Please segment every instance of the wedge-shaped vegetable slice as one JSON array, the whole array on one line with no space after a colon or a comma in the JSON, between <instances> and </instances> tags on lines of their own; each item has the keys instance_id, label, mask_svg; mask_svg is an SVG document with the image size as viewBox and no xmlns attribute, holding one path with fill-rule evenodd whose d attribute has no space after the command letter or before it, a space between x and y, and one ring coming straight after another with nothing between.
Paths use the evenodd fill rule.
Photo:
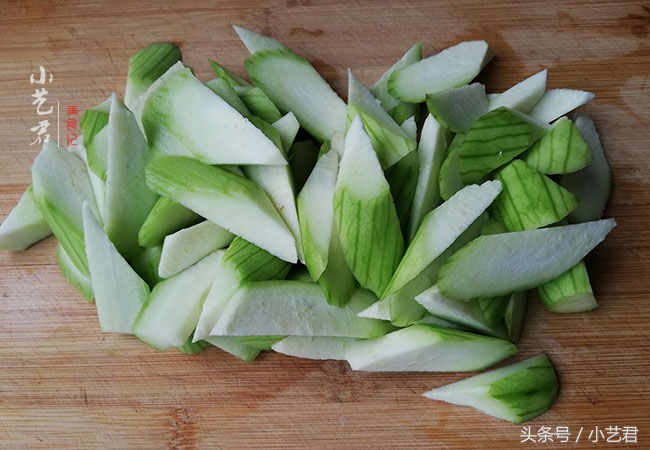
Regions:
<instances>
[{"instance_id":1,"label":"wedge-shaped vegetable slice","mask_svg":"<svg viewBox=\"0 0 650 450\"><path fill-rule=\"evenodd\" d=\"M167 278L196 263L210 254L229 245L235 236L223 228L207 220L199 223L166 236L163 242L160 261L158 268L158 273L161 278Z\"/></svg>"},{"instance_id":2,"label":"wedge-shaped vegetable slice","mask_svg":"<svg viewBox=\"0 0 650 450\"><path fill-rule=\"evenodd\" d=\"M554 368L545 353L522 361L449 384L429 391L423 394L425 397L463 406L470 406L489 415L515 423L521 423L538 416L547 411L556 400L558 391L558 383Z\"/></svg>"},{"instance_id":3,"label":"wedge-shaped vegetable slice","mask_svg":"<svg viewBox=\"0 0 650 450\"><path fill-rule=\"evenodd\" d=\"M288 336L272 345L272 350L284 354L307 359L324 360L346 360L346 352L350 345L358 341L358 338L346 337L316 336Z\"/></svg>"},{"instance_id":4,"label":"wedge-shaped vegetable slice","mask_svg":"<svg viewBox=\"0 0 650 450\"><path fill-rule=\"evenodd\" d=\"M523 152L546 133L549 128L543 124L538 123L521 113L505 107L501 107L485 114L473 124L458 147L458 170L461 181L465 184L473 183L481 180L492 171L504 165Z\"/></svg>"},{"instance_id":5,"label":"wedge-shaped vegetable slice","mask_svg":"<svg viewBox=\"0 0 650 450\"><path fill-rule=\"evenodd\" d=\"M440 168L445 157L448 144L448 135L433 116L429 114L424 121L421 131L417 152L419 163L419 171L411 208L407 235L407 243L412 240L425 215L437 206L441 202L439 178Z\"/></svg>"},{"instance_id":6,"label":"wedge-shaped vegetable slice","mask_svg":"<svg viewBox=\"0 0 650 450\"><path fill-rule=\"evenodd\" d=\"M250 120L253 115L246 105L232 86L224 78L217 78L207 81L203 84L221 98L243 116Z\"/></svg>"},{"instance_id":7,"label":"wedge-shaped vegetable slice","mask_svg":"<svg viewBox=\"0 0 650 450\"><path fill-rule=\"evenodd\" d=\"M365 131L360 118L356 116L349 128L345 141L345 148L335 188L334 199L334 209L335 219L346 261L362 287L369 289L377 295L381 295L386 287L403 254L404 244L399 221L388 184L385 178L369 137ZM365 176L359 177L359 168L363 168Z\"/></svg>"},{"instance_id":8,"label":"wedge-shaped vegetable slice","mask_svg":"<svg viewBox=\"0 0 650 450\"><path fill-rule=\"evenodd\" d=\"M503 186L503 191L497 198L492 206L494 217L504 224L509 231L520 231L533 229L559 222L577 207L578 202L575 196L545 175L531 167L522 160L516 159L495 174L495 179L500 181Z\"/></svg>"},{"instance_id":9,"label":"wedge-shaped vegetable slice","mask_svg":"<svg viewBox=\"0 0 650 450\"><path fill-rule=\"evenodd\" d=\"M457 252L443 264L439 272L438 285L443 294L452 298L469 300L474 298L504 295L514 292L537 287L554 279L574 266L602 241L616 224L614 218L584 223L525 231L481 236L476 239Z\"/></svg>"},{"instance_id":10,"label":"wedge-shaped vegetable slice","mask_svg":"<svg viewBox=\"0 0 650 450\"><path fill-rule=\"evenodd\" d=\"M549 311L561 313L567 313L584 312L592 310L598 307L598 302L594 296L586 266L583 260L576 265L555 279L539 287L538 290L539 296L545 306Z\"/></svg>"},{"instance_id":11,"label":"wedge-shaped vegetable slice","mask_svg":"<svg viewBox=\"0 0 650 450\"><path fill-rule=\"evenodd\" d=\"M569 221L576 223L600 219L603 214L611 192L612 175L597 131L594 122L587 116L580 116L575 119L575 125L582 137L588 145L593 156L592 162L583 169L573 173L564 175L560 178L559 183L575 195L579 201L577 208L569 215Z\"/></svg>"},{"instance_id":12,"label":"wedge-shaped vegetable slice","mask_svg":"<svg viewBox=\"0 0 650 450\"><path fill-rule=\"evenodd\" d=\"M167 197L160 197L149 213L142 225L138 233L138 242L141 247L155 247L162 244L166 236L175 232L181 229L198 223L202 220L200 216L193 211L174 201Z\"/></svg>"},{"instance_id":13,"label":"wedge-shaped vegetable slice","mask_svg":"<svg viewBox=\"0 0 650 450\"><path fill-rule=\"evenodd\" d=\"M283 113L292 111L304 129L321 142L329 140L334 132L345 132L346 126L346 104L327 83L307 60L289 50L265 50L256 52L246 59L245 64L246 69L251 79L255 85L261 88Z\"/></svg>"},{"instance_id":14,"label":"wedge-shaped vegetable slice","mask_svg":"<svg viewBox=\"0 0 650 450\"><path fill-rule=\"evenodd\" d=\"M86 110L82 115L80 121L80 127L83 138L83 145L86 156L85 160L91 172L104 182L106 181L108 145L108 131L105 130L109 120L109 116L112 100L112 96L94 108Z\"/></svg>"},{"instance_id":15,"label":"wedge-shaped vegetable slice","mask_svg":"<svg viewBox=\"0 0 650 450\"><path fill-rule=\"evenodd\" d=\"M539 140L527 151L522 155L522 159L532 167L545 174L562 174L574 172L587 166L593 158L589 147L574 124L570 119L564 117L559 119L553 124L553 128Z\"/></svg>"},{"instance_id":16,"label":"wedge-shaped vegetable slice","mask_svg":"<svg viewBox=\"0 0 650 450\"><path fill-rule=\"evenodd\" d=\"M449 144L446 154L440 168L438 176L439 192L440 196L443 200L447 200L455 193L462 188L465 184L461 178L459 168L459 153L460 147L465 138L465 133L456 133Z\"/></svg>"},{"instance_id":17,"label":"wedge-shaped vegetable slice","mask_svg":"<svg viewBox=\"0 0 650 450\"><path fill-rule=\"evenodd\" d=\"M89 276L83 233L82 204L87 201L96 217L99 217L92 188L84 162L70 152L60 147L49 139L44 144L42 149L36 157L32 166L33 191L35 200L38 207L53 233L78 271L84 276Z\"/></svg>"},{"instance_id":18,"label":"wedge-shaped vegetable slice","mask_svg":"<svg viewBox=\"0 0 650 450\"><path fill-rule=\"evenodd\" d=\"M18 202L9 214L0 225L0 250L23 250L52 234L51 230L45 219L36 204L33 193L33 187L30 185L22 195Z\"/></svg>"},{"instance_id":19,"label":"wedge-shaped vegetable slice","mask_svg":"<svg viewBox=\"0 0 650 450\"><path fill-rule=\"evenodd\" d=\"M473 223L483 214L501 191L501 183L497 181L488 181L480 185L469 185L458 192L447 201L429 213L425 217L414 238L407 249L382 296L384 298L397 291L414 278L437 258Z\"/></svg>"},{"instance_id":20,"label":"wedge-shaped vegetable slice","mask_svg":"<svg viewBox=\"0 0 650 450\"><path fill-rule=\"evenodd\" d=\"M160 85L148 97L142 113L142 122L148 142L155 151L170 154L184 154L188 152L207 164L260 164L283 165L286 161L279 150L265 134L225 101L196 79L188 67L165 76Z\"/></svg>"},{"instance_id":21,"label":"wedge-shaped vegetable slice","mask_svg":"<svg viewBox=\"0 0 650 450\"><path fill-rule=\"evenodd\" d=\"M474 79L483 68L491 59L493 54L486 41L465 41L396 71L391 74L388 80L388 92L393 96L402 101L416 103L425 102L426 94L438 92L450 88L457 87L467 84Z\"/></svg>"},{"instance_id":22,"label":"wedge-shaped vegetable slice","mask_svg":"<svg viewBox=\"0 0 650 450\"><path fill-rule=\"evenodd\" d=\"M297 262L296 244L295 240L266 194L259 186L247 179L217 166L209 166L191 158L176 156L159 156L152 159L147 168L147 182L153 190L181 204L236 235L243 237L281 259L291 262Z\"/></svg>"},{"instance_id":23,"label":"wedge-shaped vegetable slice","mask_svg":"<svg viewBox=\"0 0 650 450\"><path fill-rule=\"evenodd\" d=\"M259 347L247 344L238 338L240 337L228 336L207 336L205 339L197 342L207 342L214 346L219 348L244 361L249 362L255 360L258 355L262 351Z\"/></svg>"},{"instance_id":24,"label":"wedge-shaped vegetable slice","mask_svg":"<svg viewBox=\"0 0 650 450\"><path fill-rule=\"evenodd\" d=\"M249 52L252 54L263 50L288 49L285 45L274 39L257 33L243 27L234 25L233 28Z\"/></svg>"},{"instance_id":25,"label":"wedge-shaped vegetable slice","mask_svg":"<svg viewBox=\"0 0 650 450\"><path fill-rule=\"evenodd\" d=\"M391 328L390 324L384 321L356 317L357 313L377 300L369 291L358 289L345 307L332 306L328 304L319 285L313 282L287 281L248 282L238 290L232 298L218 323L212 331L212 335L284 335L307 336L334 336L368 338L382 336Z\"/></svg>"},{"instance_id":26,"label":"wedge-shaped vegetable slice","mask_svg":"<svg viewBox=\"0 0 650 450\"><path fill-rule=\"evenodd\" d=\"M156 284L139 313L133 325L133 333L144 342L159 350L165 350L170 347L176 347L185 344L195 328L201 311L201 306L220 267L224 251L219 250L204 258L196 264L173 276Z\"/></svg>"},{"instance_id":27,"label":"wedge-shaped vegetable slice","mask_svg":"<svg viewBox=\"0 0 650 450\"><path fill-rule=\"evenodd\" d=\"M142 250L130 263L133 268L146 283L152 288L163 279L159 276L159 269L162 252L162 245L144 248Z\"/></svg>"},{"instance_id":28,"label":"wedge-shaped vegetable slice","mask_svg":"<svg viewBox=\"0 0 650 450\"><path fill-rule=\"evenodd\" d=\"M485 86L480 83L473 83L471 84L447 89L431 94L427 94L426 101L428 110L438 121L441 124L453 132L466 132L470 129L474 122L488 112L488 99L485 90Z\"/></svg>"},{"instance_id":29,"label":"wedge-shaped vegetable slice","mask_svg":"<svg viewBox=\"0 0 650 450\"><path fill-rule=\"evenodd\" d=\"M417 42L394 64L384 73L374 85L369 88L372 93L379 101L381 105L393 118L396 122L400 124L410 117L418 116L418 105L413 103L408 103L398 100L388 92L388 80L392 73L397 70L422 60L422 46L421 42Z\"/></svg>"},{"instance_id":30,"label":"wedge-shaped vegetable slice","mask_svg":"<svg viewBox=\"0 0 650 450\"><path fill-rule=\"evenodd\" d=\"M503 313L507 305L507 298L498 297L491 299L486 299L490 302L502 302L503 306L500 317L501 321L497 322L494 318L487 318L481 303L486 303L486 300L463 301L449 298L442 295L437 285L435 285L415 297L416 301L422 305L428 312L434 316L457 324L466 329L482 334L484 334L503 339L508 339L508 335L503 320Z\"/></svg>"},{"instance_id":31,"label":"wedge-shaped vegetable slice","mask_svg":"<svg viewBox=\"0 0 650 450\"><path fill-rule=\"evenodd\" d=\"M129 261L140 251L138 240L139 230L158 199L158 195L147 186L145 178L145 168L151 157L150 149L135 120L134 116L115 94L112 94L109 118L106 128L108 135L106 189L103 219L105 231L120 253Z\"/></svg>"},{"instance_id":32,"label":"wedge-shaped vegetable slice","mask_svg":"<svg viewBox=\"0 0 650 450\"><path fill-rule=\"evenodd\" d=\"M64 278L79 292L85 301L90 302L94 299L94 295L91 281L89 271L83 272L77 268L72 260L66 252L60 242L57 246L57 252L56 256L58 265Z\"/></svg>"},{"instance_id":33,"label":"wedge-shaped vegetable slice","mask_svg":"<svg viewBox=\"0 0 650 450\"><path fill-rule=\"evenodd\" d=\"M222 268L216 276L209 293L203 305L197 326L193 336L195 340L203 339L212 333L211 331L222 315L232 296L243 283L251 281L265 281L275 279L283 279L290 269L290 265L244 239L236 237L228 248L223 259Z\"/></svg>"},{"instance_id":34,"label":"wedge-shaped vegetable slice","mask_svg":"<svg viewBox=\"0 0 650 450\"><path fill-rule=\"evenodd\" d=\"M160 42L149 45L131 56L129 59L129 67L124 98L126 105L130 105L133 101L147 90L150 85L167 71L172 65L181 60L181 49L176 45L169 42Z\"/></svg>"},{"instance_id":35,"label":"wedge-shaped vegetable slice","mask_svg":"<svg viewBox=\"0 0 650 450\"><path fill-rule=\"evenodd\" d=\"M544 94L529 112L529 115L541 121L549 123L561 117L571 111L591 101L596 96L592 93L587 91L559 88L561 89L551 89L545 92Z\"/></svg>"},{"instance_id":36,"label":"wedge-shaped vegetable slice","mask_svg":"<svg viewBox=\"0 0 650 450\"><path fill-rule=\"evenodd\" d=\"M373 147L377 153L382 168L386 170L418 147L416 141L410 137L380 104L367 87L357 80L350 70L348 70L348 97L347 116L350 123L358 114L363 122L366 131L371 139Z\"/></svg>"},{"instance_id":37,"label":"wedge-shaped vegetable slice","mask_svg":"<svg viewBox=\"0 0 650 450\"><path fill-rule=\"evenodd\" d=\"M91 282L101 330L107 332L131 334L133 324L149 294L149 286L138 275L120 253L99 224L87 204L83 205L83 218L85 245L89 268Z\"/></svg>"},{"instance_id":38,"label":"wedge-shaped vegetable slice","mask_svg":"<svg viewBox=\"0 0 650 450\"><path fill-rule=\"evenodd\" d=\"M300 228L305 258L305 264L313 280L318 280L327 267L330 244L334 227L334 208L332 202L338 170L339 155L334 151L330 151L324 155L320 157L305 184L297 197L297 203L300 220Z\"/></svg>"},{"instance_id":39,"label":"wedge-shaped vegetable slice","mask_svg":"<svg viewBox=\"0 0 650 450\"><path fill-rule=\"evenodd\" d=\"M482 370L516 353L516 347L508 341L461 331L421 324L417 324L390 333L375 339L360 341L350 345L347 351L347 359L352 369L363 371L400 371L404 372L419 371L441 372Z\"/></svg>"},{"instance_id":40,"label":"wedge-shaped vegetable slice","mask_svg":"<svg viewBox=\"0 0 650 450\"><path fill-rule=\"evenodd\" d=\"M546 90L547 74L547 68L518 83L502 93L490 96L488 109L493 110L503 106L517 110L523 113L529 113L531 110L544 94Z\"/></svg>"}]
</instances>

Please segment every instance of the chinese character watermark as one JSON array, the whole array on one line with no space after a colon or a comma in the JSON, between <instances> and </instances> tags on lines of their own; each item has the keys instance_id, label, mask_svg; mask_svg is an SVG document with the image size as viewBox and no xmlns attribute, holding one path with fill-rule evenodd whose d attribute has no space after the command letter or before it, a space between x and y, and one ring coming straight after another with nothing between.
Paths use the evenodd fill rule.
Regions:
<instances>
[{"instance_id":1,"label":"chinese character watermark","mask_svg":"<svg viewBox=\"0 0 650 450\"><path fill-rule=\"evenodd\" d=\"M77 145L77 140L79 136L79 112L78 105L68 105L66 109L66 143L68 147Z\"/></svg>"},{"instance_id":2,"label":"chinese character watermark","mask_svg":"<svg viewBox=\"0 0 650 450\"><path fill-rule=\"evenodd\" d=\"M49 92L45 87L46 82L51 84L53 80L53 74L48 74L43 66L39 66L39 76L37 79L35 74L31 74L29 80L31 85L41 85L42 87L35 86L34 93L30 96L34 99L31 104L36 107L36 114L40 119L34 127L30 128L30 131L35 134L34 139L29 146L49 141L50 137L49 128L51 124L48 118L42 117L52 115L54 111L54 105L46 105ZM57 104L57 117L58 115L58 102ZM58 126L58 116L57 118L57 128Z\"/></svg>"},{"instance_id":3,"label":"chinese character watermark","mask_svg":"<svg viewBox=\"0 0 650 450\"><path fill-rule=\"evenodd\" d=\"M570 443L589 442L593 444L602 443L608 443L613 444L618 443L637 444L638 430L636 426L617 426L612 425L604 427L597 426L591 427L582 427L572 430L567 426L555 426L557 427L543 426L537 427L523 426L520 437L520 443L540 444L553 443Z\"/></svg>"}]
</instances>

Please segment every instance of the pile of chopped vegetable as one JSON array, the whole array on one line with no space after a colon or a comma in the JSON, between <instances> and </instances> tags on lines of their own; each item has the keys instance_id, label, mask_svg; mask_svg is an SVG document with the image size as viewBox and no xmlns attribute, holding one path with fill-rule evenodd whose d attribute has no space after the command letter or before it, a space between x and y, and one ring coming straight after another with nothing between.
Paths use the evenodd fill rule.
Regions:
<instances>
[{"instance_id":1,"label":"pile of chopped vegetable","mask_svg":"<svg viewBox=\"0 0 650 450\"><path fill-rule=\"evenodd\" d=\"M58 242L57 259L64 277L89 301L95 302L102 332L132 334L159 351L173 347L190 354L214 346L248 362L266 350L306 358L343 360L359 371L481 372L515 354L524 322L529 291L534 290L549 312L578 313L597 308L584 258L615 227L615 220L602 218L610 194L611 174L593 122L585 114L571 119L566 115L592 99L593 93L569 89L546 89L546 69L499 93L487 93L485 85L473 81L493 56L485 41L467 41L423 59L421 43L414 45L370 88L349 73L347 104L306 60L278 41L240 27L234 28L251 55L245 60L246 78L211 60L216 78L203 82L181 60L181 50L172 43L154 43L131 57L123 101L116 93L81 116L82 141L67 149L47 140L32 166L32 183L0 228L0 250L23 250L53 233ZM426 397L474 407L501 419L519 423L545 412L557 398L558 382L550 359L544 353L423 393Z\"/></svg>"}]
</instances>

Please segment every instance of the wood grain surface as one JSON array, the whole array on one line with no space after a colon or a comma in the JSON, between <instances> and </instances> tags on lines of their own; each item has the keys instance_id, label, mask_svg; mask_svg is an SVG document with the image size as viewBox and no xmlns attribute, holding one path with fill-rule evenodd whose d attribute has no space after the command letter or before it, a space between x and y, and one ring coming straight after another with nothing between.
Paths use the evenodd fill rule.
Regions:
<instances>
[{"instance_id":1,"label":"wood grain surface","mask_svg":"<svg viewBox=\"0 0 650 450\"><path fill-rule=\"evenodd\" d=\"M551 411L523 425L513 425L467 409L424 399L423 391L463 378L465 374L354 373L342 362L310 361L269 353L248 364L214 348L196 356L154 351L131 336L101 334L94 305L87 303L63 280L55 261L56 242L50 237L24 252L0 253L0 448L249 449L541 448L650 448L650 188L650 4L646 1L399 1L184 1L3 1L0 17L0 221L7 215L30 182L30 166L38 150L32 129L39 121L29 79L42 65L53 78L46 83L47 105L59 105L58 138L65 143L67 106L78 106L80 113L116 92L122 97L130 55L151 42L172 41L180 45L185 60L202 80L210 79L209 57L241 73L247 52L230 26L237 24L277 38L309 59L341 95L345 97L348 67L366 85L373 82L418 39L426 56L466 39L487 39L497 55L480 77L495 93L546 67L549 86L590 90L597 97L580 110L594 118L613 170L614 190L606 215L617 219L618 226L587 260L600 308L589 314L561 315L548 313L532 298L519 352L509 363L545 351L556 365L561 385L560 397ZM521 442L525 425L539 441L545 433L568 429L570 442ZM605 442L626 427L636 429L636 444ZM50 132L56 131L56 117L52 114Z\"/></svg>"}]
</instances>

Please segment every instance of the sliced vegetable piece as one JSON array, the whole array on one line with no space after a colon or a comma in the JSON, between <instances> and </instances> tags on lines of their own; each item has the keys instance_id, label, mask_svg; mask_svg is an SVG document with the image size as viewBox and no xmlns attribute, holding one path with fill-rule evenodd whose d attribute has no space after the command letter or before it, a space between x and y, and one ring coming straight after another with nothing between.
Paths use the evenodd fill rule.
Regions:
<instances>
[{"instance_id":1,"label":"sliced vegetable piece","mask_svg":"<svg viewBox=\"0 0 650 450\"><path fill-rule=\"evenodd\" d=\"M159 42L147 46L133 55L129 59L129 68L124 97L124 101L127 106L132 104L134 100L145 92L149 87L155 81L167 71L172 66L176 63L181 60L181 49L176 45L169 42Z\"/></svg>"},{"instance_id":2,"label":"sliced vegetable piece","mask_svg":"<svg viewBox=\"0 0 650 450\"><path fill-rule=\"evenodd\" d=\"M365 131L360 117L356 116L352 122L345 139L345 148L335 188L334 199L334 211L336 223L346 261L362 287L369 289L377 295L381 295L388 283L403 254L404 244L399 221L388 185L369 137ZM359 168L364 168L365 177L360 177L358 173Z\"/></svg>"},{"instance_id":3,"label":"sliced vegetable piece","mask_svg":"<svg viewBox=\"0 0 650 450\"><path fill-rule=\"evenodd\" d=\"M235 236L223 228L206 220L199 223L166 236L163 242L160 260L158 268L158 273L161 278L168 278L173 275L196 263L210 254L229 245Z\"/></svg>"},{"instance_id":4,"label":"sliced vegetable piece","mask_svg":"<svg viewBox=\"0 0 650 450\"><path fill-rule=\"evenodd\" d=\"M207 164L260 164L283 165L286 161L281 152L265 134L225 101L196 79L189 68L184 68L166 76L156 90L149 95L142 113L142 122L148 142L156 152L185 155L189 153Z\"/></svg>"},{"instance_id":5,"label":"sliced vegetable piece","mask_svg":"<svg viewBox=\"0 0 650 450\"><path fill-rule=\"evenodd\" d=\"M234 234L238 235L263 248L281 259L291 262L297 262L296 242L267 195L258 185L249 180L217 166L210 166L190 158L178 156L156 156L147 166L147 181L150 187L161 195L167 196Z\"/></svg>"},{"instance_id":6,"label":"sliced vegetable piece","mask_svg":"<svg viewBox=\"0 0 650 450\"><path fill-rule=\"evenodd\" d=\"M285 45L274 39L257 33L243 27L234 25L233 28L247 49L251 54L264 50L289 49Z\"/></svg>"},{"instance_id":7,"label":"sliced vegetable piece","mask_svg":"<svg viewBox=\"0 0 650 450\"><path fill-rule=\"evenodd\" d=\"M522 160L516 159L496 173L495 178L503 184L503 191L494 202L492 209L495 218L505 225L509 231L520 231L533 229L559 222L577 207L578 201L575 196L545 175L531 167Z\"/></svg>"},{"instance_id":8,"label":"sliced vegetable piece","mask_svg":"<svg viewBox=\"0 0 650 450\"><path fill-rule=\"evenodd\" d=\"M375 339L360 341L350 345L346 353L347 359L352 369L362 371L400 371L404 372L421 371L439 372L472 371L482 370L516 353L516 347L508 341L461 331L421 324L417 324L397 330Z\"/></svg>"},{"instance_id":9,"label":"sliced vegetable piece","mask_svg":"<svg viewBox=\"0 0 650 450\"><path fill-rule=\"evenodd\" d=\"M83 220L85 244L91 282L101 330L107 332L131 334L133 324L149 294L149 286L138 275L120 253L98 222L87 203L83 204Z\"/></svg>"},{"instance_id":10,"label":"sliced vegetable piece","mask_svg":"<svg viewBox=\"0 0 650 450\"><path fill-rule=\"evenodd\" d=\"M381 105L393 118L399 124L410 117L418 117L418 104L402 102L391 95L388 91L388 80L392 73L397 70L412 64L422 59L422 46L421 42L417 42L395 63L384 73L374 85L369 88L372 93L379 101Z\"/></svg>"},{"instance_id":11,"label":"sliced vegetable piece","mask_svg":"<svg viewBox=\"0 0 650 450\"><path fill-rule=\"evenodd\" d=\"M217 273L220 269L224 251L219 250L206 257L196 264L173 276L155 285L133 324L133 333L144 342L158 350L165 350L170 347L183 346L191 335L197 323L203 302Z\"/></svg>"},{"instance_id":12,"label":"sliced vegetable piece","mask_svg":"<svg viewBox=\"0 0 650 450\"><path fill-rule=\"evenodd\" d=\"M419 172L411 206L408 230L406 234L408 243L412 240L425 215L440 203L440 186L438 180L441 166L446 154L448 142L447 134L433 116L428 114L423 124L417 151Z\"/></svg>"},{"instance_id":13,"label":"sliced vegetable piece","mask_svg":"<svg viewBox=\"0 0 650 450\"><path fill-rule=\"evenodd\" d=\"M52 234L51 230L45 219L39 209L34 198L33 187L30 185L25 191L15 206L0 225L0 250L24 250L36 243Z\"/></svg>"},{"instance_id":14,"label":"sliced vegetable piece","mask_svg":"<svg viewBox=\"0 0 650 450\"><path fill-rule=\"evenodd\" d=\"M366 338L382 336L391 328L390 324L384 321L356 317L357 313L375 301L376 297L364 290L358 290L345 307L329 306L320 287L315 282L293 281L267 281L248 283L237 290L211 334L216 335L283 335L306 336L336 336Z\"/></svg>"},{"instance_id":15,"label":"sliced vegetable piece","mask_svg":"<svg viewBox=\"0 0 650 450\"><path fill-rule=\"evenodd\" d=\"M577 108L591 101L596 96L592 93L587 91L559 88L561 89L551 89L546 92L529 112L530 116L547 123L550 123Z\"/></svg>"},{"instance_id":16,"label":"sliced vegetable piece","mask_svg":"<svg viewBox=\"0 0 650 450\"><path fill-rule=\"evenodd\" d=\"M545 174L564 174L574 172L587 166L593 158L589 147L574 124L570 119L564 117L559 119L553 124L553 128L524 153L522 158L527 164Z\"/></svg>"},{"instance_id":17,"label":"sliced vegetable piece","mask_svg":"<svg viewBox=\"0 0 650 450\"><path fill-rule=\"evenodd\" d=\"M57 244L57 252L56 256L58 265L64 278L79 292L84 300L88 302L92 301L94 297L91 280L89 273L84 273L78 269L61 244Z\"/></svg>"},{"instance_id":18,"label":"sliced vegetable piece","mask_svg":"<svg viewBox=\"0 0 650 450\"><path fill-rule=\"evenodd\" d=\"M145 168L151 156L149 147L138 127L133 115L115 94L112 94L109 119L106 129L108 133L108 143L105 202L103 218L105 232L121 254L128 260L132 259L140 250L138 239L139 230L158 199L158 195L148 187L145 178Z\"/></svg>"},{"instance_id":19,"label":"sliced vegetable piece","mask_svg":"<svg viewBox=\"0 0 650 450\"><path fill-rule=\"evenodd\" d=\"M394 165L417 147L416 141L410 137L380 104L367 87L357 80L349 69L348 71L348 94L347 117L350 122L358 115L361 119L367 132L371 139L373 147L377 153L381 165L384 170Z\"/></svg>"},{"instance_id":20,"label":"sliced vegetable piece","mask_svg":"<svg viewBox=\"0 0 650 450\"><path fill-rule=\"evenodd\" d=\"M522 361L449 384L429 391L423 394L425 397L463 406L470 406L489 415L514 423L521 423L538 416L547 411L556 400L558 392L558 383L554 368L544 353Z\"/></svg>"},{"instance_id":21,"label":"sliced vegetable piece","mask_svg":"<svg viewBox=\"0 0 650 450\"><path fill-rule=\"evenodd\" d=\"M547 132L548 127L531 119L523 114L505 107L500 107L484 115L474 123L463 139L458 149L458 170L462 184L468 184L480 181L491 172L507 163L530 147L533 143Z\"/></svg>"},{"instance_id":22,"label":"sliced vegetable piece","mask_svg":"<svg viewBox=\"0 0 650 450\"><path fill-rule=\"evenodd\" d=\"M478 119L488 112L488 99L485 90L485 86L480 83L473 83L468 85L447 89L426 95L426 102L428 110L437 120L441 124L453 132L459 132L464 133L468 131L474 123Z\"/></svg>"},{"instance_id":23,"label":"sliced vegetable piece","mask_svg":"<svg viewBox=\"0 0 650 450\"><path fill-rule=\"evenodd\" d=\"M388 92L398 99L406 102L417 103L424 102L427 94L438 92L450 88L462 86L473 80L494 55L486 41L465 41L426 58L393 72L388 79Z\"/></svg>"},{"instance_id":24,"label":"sliced vegetable piece","mask_svg":"<svg viewBox=\"0 0 650 450\"><path fill-rule=\"evenodd\" d=\"M82 204L87 201L96 217L99 217L93 191L84 162L70 152L60 147L49 139L44 144L42 149L36 157L32 166L32 174L34 198L38 207L53 233L80 274L85 277L89 276L83 233Z\"/></svg>"},{"instance_id":25,"label":"sliced vegetable piece","mask_svg":"<svg viewBox=\"0 0 650 450\"><path fill-rule=\"evenodd\" d=\"M254 84L262 89L283 113L292 111L304 129L321 142L329 140L334 132L344 133L346 128L346 104L327 83L306 59L286 49L284 50L264 50L255 53L245 60L245 67Z\"/></svg>"},{"instance_id":26,"label":"sliced vegetable piece","mask_svg":"<svg viewBox=\"0 0 650 450\"><path fill-rule=\"evenodd\" d=\"M203 84L225 101L238 112L247 119L251 120L253 114L242 100L239 95L231 85L224 78L217 78L207 81Z\"/></svg>"},{"instance_id":27,"label":"sliced vegetable piece","mask_svg":"<svg viewBox=\"0 0 650 450\"><path fill-rule=\"evenodd\" d=\"M539 295L544 305L549 311L561 313L569 313L584 312L592 310L598 307L598 302L594 296L586 266L583 260L556 279L544 284L538 288Z\"/></svg>"},{"instance_id":28,"label":"sliced vegetable piece","mask_svg":"<svg viewBox=\"0 0 650 450\"><path fill-rule=\"evenodd\" d=\"M388 183L389 183L400 225L403 232L407 229L419 172L419 160L417 152L414 151L409 153L387 170L385 172L385 176Z\"/></svg>"},{"instance_id":29,"label":"sliced vegetable piece","mask_svg":"<svg viewBox=\"0 0 650 450\"><path fill-rule=\"evenodd\" d=\"M242 76L238 74L218 63L212 60L209 60L209 63L215 74L217 78L223 79L228 82L229 85L233 87L238 86L252 86L251 83Z\"/></svg>"},{"instance_id":30,"label":"sliced vegetable piece","mask_svg":"<svg viewBox=\"0 0 650 450\"><path fill-rule=\"evenodd\" d=\"M387 297L407 284L451 246L462 233L484 213L501 191L501 183L497 181L488 181L480 185L473 185L467 186L453 196L447 201L426 215L413 240L408 247L393 275L381 298Z\"/></svg>"},{"instance_id":31,"label":"sliced vegetable piece","mask_svg":"<svg viewBox=\"0 0 650 450\"><path fill-rule=\"evenodd\" d=\"M282 115L276 106L263 91L263 90L258 87L252 86L239 86L234 88L235 91L251 113L270 123L274 122L280 119Z\"/></svg>"},{"instance_id":32,"label":"sliced vegetable piece","mask_svg":"<svg viewBox=\"0 0 650 450\"><path fill-rule=\"evenodd\" d=\"M510 342L515 342L519 341L524 325L527 308L527 291L524 290L511 294L504 315L504 321Z\"/></svg>"},{"instance_id":33,"label":"sliced vegetable piece","mask_svg":"<svg viewBox=\"0 0 650 450\"><path fill-rule=\"evenodd\" d=\"M605 219L597 221L532 230L481 236L458 251L443 264L439 272L438 285L443 294L452 298L469 300L473 298L505 295L513 292L537 287L556 278L578 263L596 246L601 242L616 224L615 219Z\"/></svg>"},{"instance_id":34,"label":"sliced vegetable piece","mask_svg":"<svg viewBox=\"0 0 650 450\"><path fill-rule=\"evenodd\" d=\"M574 173L563 175L558 182L577 197L579 201L577 208L569 215L569 221L576 223L600 219L603 215L606 205L611 193L612 177L611 170L608 163L597 131L594 122L587 116L580 116L575 119L575 125L582 137L588 145L593 156L593 160L588 166Z\"/></svg>"},{"instance_id":35,"label":"sliced vegetable piece","mask_svg":"<svg viewBox=\"0 0 650 450\"><path fill-rule=\"evenodd\" d=\"M272 345L272 349L277 352L283 354L307 359L324 360L345 360L347 350L351 344L358 341L358 338L346 337L316 336L288 336Z\"/></svg>"},{"instance_id":36,"label":"sliced vegetable piece","mask_svg":"<svg viewBox=\"0 0 650 450\"><path fill-rule=\"evenodd\" d=\"M493 110L503 106L528 114L544 94L546 90L547 74L547 68L543 70L535 74L516 84L507 90L490 98L488 109Z\"/></svg>"}]
</instances>

